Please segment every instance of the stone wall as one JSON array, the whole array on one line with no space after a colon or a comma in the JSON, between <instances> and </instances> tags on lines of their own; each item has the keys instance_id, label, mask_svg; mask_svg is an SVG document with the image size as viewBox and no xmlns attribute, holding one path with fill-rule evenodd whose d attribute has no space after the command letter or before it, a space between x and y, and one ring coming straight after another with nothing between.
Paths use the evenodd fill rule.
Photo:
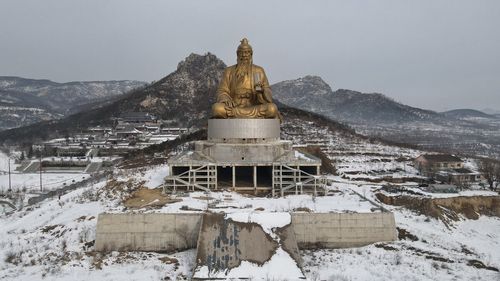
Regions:
<instances>
[{"instance_id":1,"label":"stone wall","mask_svg":"<svg viewBox=\"0 0 500 281\"><path fill-rule=\"evenodd\" d=\"M381 213L292 213L292 224L298 245L300 249L316 248L339 248L358 247L377 242L388 241L393 241L397 239L396 227L393 213L385 212Z\"/></svg>"},{"instance_id":2,"label":"stone wall","mask_svg":"<svg viewBox=\"0 0 500 281\"><path fill-rule=\"evenodd\" d=\"M111 250L126 251L149 251L168 252L187 249L196 247L202 216L201 214L100 214L97 222L95 249L98 251L107 251Z\"/></svg>"},{"instance_id":3,"label":"stone wall","mask_svg":"<svg viewBox=\"0 0 500 281\"><path fill-rule=\"evenodd\" d=\"M100 214L97 225L95 249L99 251L117 250L122 251L134 250L139 251L163 251L167 252L187 249L196 247L202 219L202 214ZM304 249L320 247L333 248L357 247L383 241L392 241L397 239L395 222L393 213L292 213L292 226L299 248Z\"/></svg>"}]
</instances>

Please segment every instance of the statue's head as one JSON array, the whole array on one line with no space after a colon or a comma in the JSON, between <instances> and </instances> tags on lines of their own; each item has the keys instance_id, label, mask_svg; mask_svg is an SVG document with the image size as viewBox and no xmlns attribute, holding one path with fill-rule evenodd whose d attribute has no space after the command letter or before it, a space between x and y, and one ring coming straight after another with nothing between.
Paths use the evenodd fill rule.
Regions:
<instances>
[{"instance_id":1,"label":"statue's head","mask_svg":"<svg viewBox=\"0 0 500 281\"><path fill-rule=\"evenodd\" d=\"M251 46L248 43L248 39L244 38L239 42L241 42L237 49L237 59L238 63L250 63L252 60L253 51Z\"/></svg>"}]
</instances>

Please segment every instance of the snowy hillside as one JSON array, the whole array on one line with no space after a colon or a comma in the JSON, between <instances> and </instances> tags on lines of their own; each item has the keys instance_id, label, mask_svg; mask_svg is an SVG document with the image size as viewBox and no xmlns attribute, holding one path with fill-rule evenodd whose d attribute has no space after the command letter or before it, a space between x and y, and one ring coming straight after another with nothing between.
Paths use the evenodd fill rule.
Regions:
<instances>
[{"instance_id":1,"label":"snowy hillside","mask_svg":"<svg viewBox=\"0 0 500 281\"><path fill-rule=\"evenodd\" d=\"M145 86L145 82L124 80L122 81L90 81L59 83L48 80L39 80L22 78L18 77L0 76L0 90L7 92L13 92L20 96L24 94L44 99L46 103L54 110L63 112L67 110L69 105L74 105L87 103L93 100L107 98L125 93L135 88Z\"/></svg>"},{"instance_id":2,"label":"snowy hillside","mask_svg":"<svg viewBox=\"0 0 500 281\"><path fill-rule=\"evenodd\" d=\"M397 102L381 94L375 93L367 94L355 91L343 89L333 91L328 84L319 77L315 76L307 76L302 78L280 82L272 85L273 94L275 98L288 105L314 112L342 122L350 123L378 123L387 124L417 121L442 122L447 119L435 112L412 107Z\"/></svg>"},{"instance_id":3,"label":"snowy hillside","mask_svg":"<svg viewBox=\"0 0 500 281\"><path fill-rule=\"evenodd\" d=\"M167 174L164 166L159 168L130 171L118 171L113 180L100 182L62 196L61 200L52 199L9 216L1 218L0 243L0 278L8 280L29 280L45 278L49 280L117 280L162 280L168 277L172 280L186 280L191 276L194 264L194 250L171 254L128 252L97 253L92 251L97 215L102 212L118 212L131 211L123 206L122 199L142 185L142 181L153 183L149 188L156 184L155 179ZM500 267L499 245L500 219L493 217L482 217L478 220L461 219L449 227L439 220L420 215L405 209L384 205L395 212L397 226L409 233L396 242L384 243L353 249L302 251L303 267L309 280L437 280L496 280L500 274L493 269ZM314 200L309 196L290 196L280 199L250 198L229 192L208 194L216 204L213 210L222 211L240 211L246 208L250 211L261 208L267 211L292 211L296 209L324 212L331 208L354 212L365 212L367 202L350 190L355 190L369 197L379 185L352 182L347 184L335 183L345 181L338 177L332 177L333 183L330 188L336 190L334 195ZM176 211L182 212L182 206L189 206L188 212L201 212L207 208L206 194L200 193L174 199L183 200L160 209L150 209L144 201L144 207L132 211L172 212L177 204ZM130 179L117 185L120 179ZM482 264L491 268L476 268Z\"/></svg>"},{"instance_id":4,"label":"snowy hillside","mask_svg":"<svg viewBox=\"0 0 500 281\"><path fill-rule=\"evenodd\" d=\"M289 139L298 147L307 144L321 146L337 167L339 175L329 175L329 196L314 198L308 195L295 195L273 199L239 194L232 192L195 192L188 195L164 196L156 187L160 185L168 170L166 165L148 166L131 169L116 169L111 177L95 182L57 198L50 199L0 218L0 280L69 280L188 280L192 275L195 264L195 250L173 253L116 252L103 253L93 251L97 216L102 212L120 213L127 212L202 212L207 211L232 213L299 212L379 212L381 206L394 212L399 233L399 241L376 244L360 248L329 250L324 249L301 251L304 275L311 280L499 280L500 217L482 215L475 220L449 210L449 219L437 218L407 207L384 204L376 195L382 192L386 196L397 196L385 192L381 187L389 183L414 191L418 189L418 176L411 160L421 151L367 140L361 136L352 135L345 131L307 121L307 117L294 118L290 115L282 126L284 139ZM496 193L480 190L455 195L488 197ZM416 200L431 198L435 195L411 195ZM392 183L395 178L400 183Z\"/></svg>"},{"instance_id":5,"label":"snowy hillside","mask_svg":"<svg viewBox=\"0 0 500 281\"><path fill-rule=\"evenodd\" d=\"M493 115L488 115L475 110L462 109L440 113L413 107L399 103L381 94L373 93L368 94L344 89L333 91L327 83L317 76L307 76L302 78L280 82L272 85L273 96L284 104L319 114L348 125L363 135L379 137L397 142L415 144L427 149L444 151L454 153L477 154L500 159L500 119Z\"/></svg>"}]
</instances>

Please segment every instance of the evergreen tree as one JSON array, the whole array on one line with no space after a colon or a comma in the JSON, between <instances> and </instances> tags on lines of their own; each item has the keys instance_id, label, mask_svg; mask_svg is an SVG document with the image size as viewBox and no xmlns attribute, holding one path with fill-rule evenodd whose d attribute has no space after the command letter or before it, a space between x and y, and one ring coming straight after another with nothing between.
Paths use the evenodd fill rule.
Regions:
<instances>
[{"instance_id":1,"label":"evergreen tree","mask_svg":"<svg viewBox=\"0 0 500 281\"><path fill-rule=\"evenodd\" d=\"M33 157L33 148L31 144L29 147L29 149L27 154L27 158L30 159Z\"/></svg>"}]
</instances>

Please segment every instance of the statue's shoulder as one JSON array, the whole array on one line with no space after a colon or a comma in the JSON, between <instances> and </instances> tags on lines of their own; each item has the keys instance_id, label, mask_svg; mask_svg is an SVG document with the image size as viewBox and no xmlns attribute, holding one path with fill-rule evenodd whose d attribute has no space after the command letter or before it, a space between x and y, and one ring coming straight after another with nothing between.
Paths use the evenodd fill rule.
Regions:
<instances>
[{"instance_id":1,"label":"statue's shoulder","mask_svg":"<svg viewBox=\"0 0 500 281\"><path fill-rule=\"evenodd\" d=\"M224 69L224 75L231 75L234 71L236 69L236 65L231 65L233 66L229 66Z\"/></svg>"},{"instance_id":2,"label":"statue's shoulder","mask_svg":"<svg viewBox=\"0 0 500 281\"><path fill-rule=\"evenodd\" d=\"M254 64L253 66L254 70L264 72L264 69L260 66Z\"/></svg>"}]
</instances>

